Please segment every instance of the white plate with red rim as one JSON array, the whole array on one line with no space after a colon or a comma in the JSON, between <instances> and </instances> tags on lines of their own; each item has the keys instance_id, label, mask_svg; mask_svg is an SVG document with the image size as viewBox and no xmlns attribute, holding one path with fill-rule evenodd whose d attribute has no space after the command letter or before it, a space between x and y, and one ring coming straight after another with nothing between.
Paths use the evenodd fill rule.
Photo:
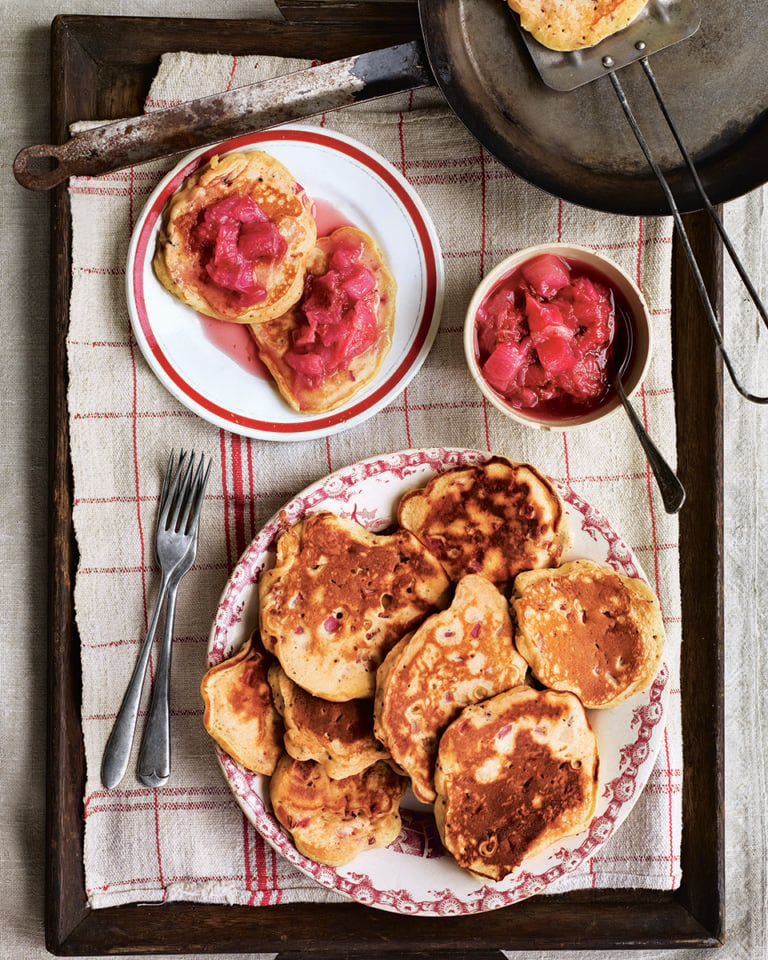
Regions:
<instances>
[{"instance_id":1,"label":"white plate with red rim","mask_svg":"<svg viewBox=\"0 0 768 960\"><path fill-rule=\"evenodd\" d=\"M207 421L243 436L286 441L323 437L363 422L395 398L418 371L433 344L442 311L444 279L439 239L426 207L408 182L388 161L364 145L344 135L317 127L296 125L251 134L191 153L166 175L149 198L133 232L127 263L127 297L133 332L147 362L160 381L183 404ZM261 149L283 162L316 203L319 236L346 222L356 226L376 239L398 284L393 344L375 378L341 408L325 414L301 414L288 407L258 357L246 326L204 317L168 292L153 274L152 261L163 209L171 196L196 169L216 154Z\"/></svg>"},{"instance_id":2,"label":"white plate with red rim","mask_svg":"<svg viewBox=\"0 0 768 960\"><path fill-rule=\"evenodd\" d=\"M671 677L666 660L651 687L612 709L588 711L600 754L600 788L596 812L588 829L523 862L515 871L498 883L478 880L457 866L440 844L430 807L405 800L401 835L389 848L366 851L344 867L330 867L313 862L300 854L269 808L268 778L247 771L215 745L218 761L237 802L261 836L298 869L322 885L363 904L398 913L428 916L473 914L496 909L535 895L585 862L616 832L635 804L651 772L662 741ZM490 454L475 450L435 448L396 452L353 464L326 477L298 494L263 527L236 565L223 592L209 639L208 666L214 665L233 655L257 625L259 576L274 563L274 544L280 531L311 513L327 509L352 519L377 532L394 525L398 501L405 492L424 485L435 474L449 468L484 462ZM624 575L645 578L636 557L609 522L566 485L557 484L565 503L573 542L564 560L583 558L606 562Z\"/></svg>"}]
</instances>

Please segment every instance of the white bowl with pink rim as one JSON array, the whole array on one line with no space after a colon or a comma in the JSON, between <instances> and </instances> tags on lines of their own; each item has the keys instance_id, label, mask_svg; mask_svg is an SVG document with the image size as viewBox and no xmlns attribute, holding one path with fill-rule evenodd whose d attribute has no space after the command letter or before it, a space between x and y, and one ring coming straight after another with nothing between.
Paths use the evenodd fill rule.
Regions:
<instances>
[{"instance_id":1,"label":"white bowl with pink rim","mask_svg":"<svg viewBox=\"0 0 768 960\"><path fill-rule=\"evenodd\" d=\"M617 263L585 246L551 243L522 249L504 259L486 275L476 289L467 307L464 332L464 349L469 370L483 395L501 412L517 422L544 430L570 430L591 425L621 408L621 400L609 380L623 365L622 383L628 397L637 392L647 373L652 357L652 331L648 306L638 286ZM586 312L592 314L584 276L597 289L608 288L614 308L614 319L608 339L602 326L600 350L588 356L583 331L598 329L593 325L580 323L575 311L569 315L570 329L562 319L562 313L540 313L570 297L587 303ZM485 321L490 297L509 288L519 302L521 281L526 283L534 300L531 326L521 340L506 347L504 336L515 337L520 332L489 331ZM603 367L602 393L589 397L589 386L574 396L567 395L567 387L554 388L548 374L551 369L565 370L564 384L576 383L568 367L571 355L580 370L590 369L594 391L598 391L596 367ZM551 393L557 388L557 397L532 400L524 380L544 382L543 390ZM489 367L490 354L488 340L494 336L501 349ZM562 285L565 274L558 274L558 262L571 278L575 294ZM529 373L518 355L524 350L530 365L539 365ZM518 303L513 309L523 311L523 330L527 330L528 317ZM532 285L520 279L526 269L533 277ZM503 364L509 360L508 372L518 371L506 381ZM539 359L537 343L544 359ZM555 291L550 299L543 295Z\"/></svg>"}]
</instances>

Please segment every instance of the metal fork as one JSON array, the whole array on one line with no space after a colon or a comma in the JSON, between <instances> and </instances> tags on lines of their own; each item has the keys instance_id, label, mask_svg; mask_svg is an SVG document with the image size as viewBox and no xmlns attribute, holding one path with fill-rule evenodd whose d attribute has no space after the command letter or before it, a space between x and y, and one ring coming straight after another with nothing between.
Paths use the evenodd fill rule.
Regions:
<instances>
[{"instance_id":1,"label":"metal fork","mask_svg":"<svg viewBox=\"0 0 768 960\"><path fill-rule=\"evenodd\" d=\"M170 774L169 686L171 653L177 589L181 579L191 566L196 555L200 515L211 462L205 468L205 457L201 456L197 471L193 476L194 452L183 472L187 454L181 450L177 472L173 478L174 452L170 456L161 494L155 541L156 555L161 568L161 581L155 605L141 650L104 752L101 774L103 784L108 790L117 785L125 774L134 737L141 695L155 632L164 600L168 599L164 629L149 716L139 760L139 778L148 786L159 786L166 782Z\"/></svg>"}]
</instances>

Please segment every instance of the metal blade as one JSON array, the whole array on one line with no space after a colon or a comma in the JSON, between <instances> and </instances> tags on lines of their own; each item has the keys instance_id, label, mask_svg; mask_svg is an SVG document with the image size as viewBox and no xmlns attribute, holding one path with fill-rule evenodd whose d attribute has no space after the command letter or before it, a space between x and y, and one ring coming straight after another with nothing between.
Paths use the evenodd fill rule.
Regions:
<instances>
[{"instance_id":1,"label":"metal blade","mask_svg":"<svg viewBox=\"0 0 768 960\"><path fill-rule=\"evenodd\" d=\"M109 123L78 134L61 145L38 145L25 148L18 154L14 163L14 174L21 185L30 189L46 190L74 175L96 176L129 166L183 152L277 125L314 116L356 103L431 84L433 80L423 46L418 40L407 43L319 65L272 79L132 118ZM54 161L55 167L36 173L30 168L30 160L39 166Z\"/></svg>"}]
</instances>

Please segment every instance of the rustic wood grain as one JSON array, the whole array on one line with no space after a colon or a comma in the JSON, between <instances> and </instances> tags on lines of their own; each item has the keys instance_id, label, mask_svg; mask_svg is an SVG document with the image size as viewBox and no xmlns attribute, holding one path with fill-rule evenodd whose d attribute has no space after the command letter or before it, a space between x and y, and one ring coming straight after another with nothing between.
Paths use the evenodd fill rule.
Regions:
<instances>
[{"instance_id":1,"label":"rustic wood grain","mask_svg":"<svg viewBox=\"0 0 768 960\"><path fill-rule=\"evenodd\" d=\"M681 244L675 243L673 265L673 357L677 402L679 471L688 498L680 517L680 572L682 588L683 643L681 653L682 713L684 758L682 871L686 880L680 890L681 901L722 936L724 924L724 738L723 459L723 370ZM722 317L722 247L706 214L699 213L686 216L686 230L714 306Z\"/></svg>"},{"instance_id":2,"label":"rustic wood grain","mask_svg":"<svg viewBox=\"0 0 768 960\"><path fill-rule=\"evenodd\" d=\"M70 283L70 209L65 187L52 192L51 301L49 703L46 906L47 949L60 955L279 951L283 960L323 956L420 958L448 953L476 960L498 957L501 949L702 947L717 945L723 934L723 913L722 420L722 381L719 364L679 251L675 254L673 312L680 472L689 496L681 517L681 564L684 636L682 670L685 767L684 790L683 882L678 892L604 891L535 898L486 915L443 919L397 917L355 904L281 906L261 909L178 903L89 910L84 890L83 829L84 756L79 711L79 650L72 596L76 563L66 402L66 340ZM416 3L283 3L279 8L297 22L283 22L60 16L52 24L52 141L62 143L72 120L117 118L139 112L161 54L173 50L274 53L330 59L412 39L419 33ZM716 297L721 293L721 263L707 218L694 214L686 218L705 278Z\"/></svg>"}]
</instances>

